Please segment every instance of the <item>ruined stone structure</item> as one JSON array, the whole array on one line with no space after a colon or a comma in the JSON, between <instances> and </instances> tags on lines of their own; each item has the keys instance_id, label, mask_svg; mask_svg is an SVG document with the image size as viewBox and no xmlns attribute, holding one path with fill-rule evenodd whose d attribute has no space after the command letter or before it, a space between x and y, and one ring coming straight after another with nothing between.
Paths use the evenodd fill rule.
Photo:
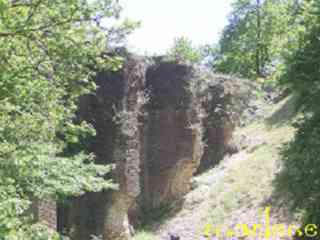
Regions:
<instances>
[{"instance_id":1,"label":"ruined stone structure","mask_svg":"<svg viewBox=\"0 0 320 240\"><path fill-rule=\"evenodd\" d=\"M96 154L96 162L99 164L115 164L115 169L110 176L119 186L118 191L108 191L100 193L89 193L79 198L72 200L71 207L62 207L60 217L59 230L66 229L73 238L79 240L86 240L91 239L91 235L99 236L107 240L128 239L130 236L128 214L128 210L136 198L140 193L140 160L141 146L139 125L138 120L144 100L142 89L143 89L145 76L145 64L143 59L133 57L127 59L123 71L115 72L101 73L97 75L96 82L98 88L95 94L83 97L81 100L79 112L79 118L93 125L96 130L96 136L93 141L89 144L89 150Z\"/></svg>"},{"instance_id":2,"label":"ruined stone structure","mask_svg":"<svg viewBox=\"0 0 320 240\"><path fill-rule=\"evenodd\" d=\"M148 62L143 58L130 56L126 59L122 71L102 73L98 74L96 81L98 88L95 94L86 96L81 99L79 110L79 118L92 124L96 130L97 135L89 144L89 151L95 153L97 164L115 164L115 169L110 176L119 184L119 190L108 191L100 193L88 193L81 197L72 200L70 206L60 206L58 212L58 231L66 231L75 240L89 240L92 235L101 236L103 240L129 240L132 233L131 224L135 224L147 212L151 212L181 198L191 187L190 181L193 175L204 170L220 161L225 153L236 124L236 119L245 103L248 96L248 89L240 90L244 83L237 79L212 74L198 69L192 66L163 61Z\"/></svg>"},{"instance_id":3,"label":"ruined stone structure","mask_svg":"<svg viewBox=\"0 0 320 240\"><path fill-rule=\"evenodd\" d=\"M202 137L201 118L197 111L200 109L200 102L194 95L190 87L197 79L193 77L194 74L193 69L185 65L179 65L168 62L163 62L149 67L146 76L146 90L149 96L149 101L145 107L144 126L142 134L143 136L144 148L142 162L142 172L141 177L142 181L141 208L146 211L151 211L169 203L181 197L190 190L190 180L200 163L202 152Z\"/></svg>"},{"instance_id":4,"label":"ruined stone structure","mask_svg":"<svg viewBox=\"0 0 320 240\"><path fill-rule=\"evenodd\" d=\"M198 82L202 85L200 91L201 106L205 115L202 121L203 125L203 132L204 152L201 158L201 163L197 170L198 174L217 164L222 160L226 153L233 153L233 146L230 145L235 128L239 122L242 113L248 106L253 96L252 90L254 89L254 85L248 81L224 75L213 74L205 71L203 72L197 72L202 75L202 81Z\"/></svg>"}]
</instances>

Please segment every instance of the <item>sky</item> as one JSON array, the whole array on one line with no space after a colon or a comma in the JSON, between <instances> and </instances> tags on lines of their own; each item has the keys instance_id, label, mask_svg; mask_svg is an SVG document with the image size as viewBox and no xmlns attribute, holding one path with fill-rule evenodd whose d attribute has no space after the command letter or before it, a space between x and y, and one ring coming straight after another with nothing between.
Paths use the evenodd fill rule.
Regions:
<instances>
[{"instance_id":1,"label":"sky","mask_svg":"<svg viewBox=\"0 0 320 240\"><path fill-rule=\"evenodd\" d=\"M210 43L216 43L223 28L227 23L227 18L228 14L231 10L231 4L232 0L120 0L123 8L122 16L133 20L137 20L141 22L141 26L133 34L129 36L128 45L136 51L141 53L158 54L164 54L172 45L175 38L184 36L190 39L195 46Z\"/></svg>"}]
</instances>

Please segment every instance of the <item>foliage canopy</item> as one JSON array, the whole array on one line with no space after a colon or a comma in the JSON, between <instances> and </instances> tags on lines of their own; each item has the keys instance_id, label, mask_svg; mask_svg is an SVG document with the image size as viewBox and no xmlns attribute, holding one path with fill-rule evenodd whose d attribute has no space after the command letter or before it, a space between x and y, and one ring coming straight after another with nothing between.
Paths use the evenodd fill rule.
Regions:
<instances>
[{"instance_id":1,"label":"foliage canopy","mask_svg":"<svg viewBox=\"0 0 320 240\"><path fill-rule=\"evenodd\" d=\"M80 147L76 153L68 153L68 148L73 144L81 143L86 137L94 135L94 130L86 122L75 122L75 116L79 97L94 90L96 85L92 79L96 71L104 69L115 70L121 66L121 59L109 57L105 52L134 28L135 24L128 21L105 29L112 19L117 19L121 9L115 0L0 0L0 165L0 239L23 239L50 239L49 235L42 231L28 219L22 216L29 206L30 200L36 198L40 199L51 198L58 200L67 196L76 196L88 191L96 191L116 187L111 181L104 178L105 174L110 171L111 166L101 166L94 164L92 155Z\"/></svg>"}]
</instances>

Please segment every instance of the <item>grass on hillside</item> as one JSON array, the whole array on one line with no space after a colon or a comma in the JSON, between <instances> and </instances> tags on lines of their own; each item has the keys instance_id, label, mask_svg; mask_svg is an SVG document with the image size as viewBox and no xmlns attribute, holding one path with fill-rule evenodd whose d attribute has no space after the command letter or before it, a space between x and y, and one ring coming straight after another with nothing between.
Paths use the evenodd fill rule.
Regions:
<instances>
[{"instance_id":1,"label":"grass on hillside","mask_svg":"<svg viewBox=\"0 0 320 240\"><path fill-rule=\"evenodd\" d=\"M233 212L240 208L254 209L258 209L265 200L271 197L274 190L274 186L273 182L281 164L280 151L283 144L291 140L294 134L294 130L290 123L294 116L292 105L292 98L288 98L278 105L273 110L273 114L263 121L254 123L242 130L244 135L253 137L258 136L263 138L267 143L262 145L249 154L248 158L235 164L228 170L223 179L216 188L211 191L212 211L210 214L210 223L216 226L225 224L231 216Z\"/></svg>"},{"instance_id":2,"label":"grass on hillside","mask_svg":"<svg viewBox=\"0 0 320 240\"><path fill-rule=\"evenodd\" d=\"M236 210L240 207L247 205L251 207L259 205L266 197L271 195L273 191L273 181L275 177L275 173L279 166L279 149L282 143L284 143L291 139L293 133L293 129L287 126L280 127L275 129L268 129L263 123L253 126L252 130L260 134L263 133L267 139L267 143L257 149L246 159L233 166L227 172L222 182L211 192L212 205L213 209L211 215L212 221L216 224L223 223L232 211Z\"/></svg>"},{"instance_id":3,"label":"grass on hillside","mask_svg":"<svg viewBox=\"0 0 320 240\"><path fill-rule=\"evenodd\" d=\"M160 239L156 236L155 235L155 234L151 232L145 231L141 230L143 231L138 231L134 237L134 240L158 240Z\"/></svg>"}]
</instances>

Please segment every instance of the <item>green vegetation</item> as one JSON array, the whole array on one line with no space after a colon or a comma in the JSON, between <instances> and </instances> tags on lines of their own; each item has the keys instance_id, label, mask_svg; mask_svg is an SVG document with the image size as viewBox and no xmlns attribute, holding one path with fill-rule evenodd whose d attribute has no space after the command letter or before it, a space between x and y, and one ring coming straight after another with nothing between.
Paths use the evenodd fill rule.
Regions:
<instances>
[{"instance_id":1,"label":"green vegetation","mask_svg":"<svg viewBox=\"0 0 320 240\"><path fill-rule=\"evenodd\" d=\"M190 39L183 37L179 37L181 38L176 38L173 45L167 54L169 58L175 61L185 63L200 63L202 56L201 57L201 52L198 48L194 47Z\"/></svg>"},{"instance_id":2,"label":"green vegetation","mask_svg":"<svg viewBox=\"0 0 320 240\"><path fill-rule=\"evenodd\" d=\"M139 233L138 231L134 237L134 240L158 240L158 237L154 234L151 232L144 231L140 231Z\"/></svg>"},{"instance_id":3,"label":"green vegetation","mask_svg":"<svg viewBox=\"0 0 320 240\"><path fill-rule=\"evenodd\" d=\"M319 199L320 170L319 169L319 152L320 144L319 140L320 133L319 116L315 115L314 117L305 119L297 125L298 131L295 137L295 139L285 146L282 153L284 162L283 170L277 180L278 192L285 197L287 201L291 206L294 211L298 211L302 210L304 213L304 222L309 223L320 224L319 214L320 210Z\"/></svg>"},{"instance_id":4,"label":"green vegetation","mask_svg":"<svg viewBox=\"0 0 320 240\"><path fill-rule=\"evenodd\" d=\"M313 1L303 1L301 4L301 10L299 16L304 21L300 24L302 29L299 34L298 48L293 51L286 60L286 71L282 81L294 91L298 94L298 108L303 110L303 116L293 125L298 129L294 140L284 147L282 154L284 162L284 168L278 180L279 191L288 196L289 202L295 211L304 211L304 221L320 224L319 214L320 210L319 181L320 172L319 165L319 154L320 124L319 126L320 113L318 105L320 98L319 82L320 56L319 50L320 46L319 38L320 30L320 2L311 0Z\"/></svg>"},{"instance_id":5,"label":"green vegetation","mask_svg":"<svg viewBox=\"0 0 320 240\"><path fill-rule=\"evenodd\" d=\"M249 202L248 209L258 207L266 196L276 196L284 199L285 204L292 207L292 213L303 213L304 222L320 224L320 197L319 193L320 185L319 151L320 147L320 113L318 105L320 101L320 50L320 2L316 0L234 0L228 24L225 28L217 45L208 49L206 57L210 61L208 65L212 67L215 71L247 78L262 84L270 84L288 89L294 93L294 98L276 112L265 123L255 124L252 130L263 134L268 143L260 147L249 155L246 161L235 165L227 174L225 178L212 192L213 205L212 219L215 224L223 222L235 211ZM184 39L177 41L170 54L176 58L186 59L192 62L198 62L198 56L190 41ZM298 112L302 113L298 119L291 121L293 116ZM282 165L280 173L276 173L278 166Z\"/></svg>"},{"instance_id":6,"label":"green vegetation","mask_svg":"<svg viewBox=\"0 0 320 240\"><path fill-rule=\"evenodd\" d=\"M296 32L299 30L293 21L297 6L297 1L289 0L284 1L280 0L236 0L233 4L233 10L229 18L229 24L225 27L218 45L213 53L214 55L212 64L215 70L219 72L238 75L245 78L277 77L283 66L283 59L289 49L295 46Z\"/></svg>"},{"instance_id":7,"label":"green vegetation","mask_svg":"<svg viewBox=\"0 0 320 240\"><path fill-rule=\"evenodd\" d=\"M43 199L50 198L60 200L68 196L76 196L88 191L96 191L116 187L111 181L104 178L105 174L110 171L110 166L98 166L93 163L93 157L81 144L90 136L94 135L94 131L86 122L75 122L76 105L79 97L95 89L92 77L96 71L103 69L117 69L121 64L120 59L108 57L105 53L112 39L127 34L135 25L127 21L108 32L101 27L102 18L117 18L120 9L116 1L111 0L97 1L67 0L38 0L22 1L0 0L0 155L0 239L13 240L17 239L34 240L56 239L59 237L43 231L43 227L36 225L25 214L32 199Z\"/></svg>"},{"instance_id":8,"label":"green vegetation","mask_svg":"<svg viewBox=\"0 0 320 240\"><path fill-rule=\"evenodd\" d=\"M278 115L279 111L290 110L292 106L290 99L286 99L272 111L273 113L270 117L281 116L274 120L271 126L268 120L255 123L241 130L241 134L248 136L253 136L264 140L265 144L259 145L256 147L242 160L231 162L232 166L228 169L223 178L216 187L212 190L211 195L212 202L211 223L216 226L225 224L227 227L229 219L237 210L241 209L245 211L254 211L258 212L259 208L263 207L265 200L271 197L276 190L273 184L281 159L280 150L281 145L286 143L293 138L294 130L289 124L292 120L292 117L288 119L283 119L284 115ZM286 124L277 124L282 122L286 120Z\"/></svg>"},{"instance_id":9,"label":"green vegetation","mask_svg":"<svg viewBox=\"0 0 320 240\"><path fill-rule=\"evenodd\" d=\"M104 178L112 167L93 164L94 156L86 150L86 145L95 134L95 130L88 124L76 120L77 105L80 97L95 90L93 78L96 73L103 70L113 71L121 68L121 59L107 54L112 45L121 42L137 25L129 21L105 29L104 21L118 19L121 8L115 0L0 0L0 210L0 239L11 240L39 240L60 239L56 233L51 233L26 214L33 199L52 199L61 201L70 196L78 196L88 191L95 192L116 187L112 180ZM226 181L217 186L212 194L214 209L212 215L214 221L222 221L249 198L254 205L261 202L264 197L274 192L286 197L294 210L304 212L305 221L320 223L320 176L319 160L320 152L320 111L318 106L320 99L320 2L316 0L235 0L228 24L224 30L218 45L211 48L193 46L192 42L184 37L176 39L167 56L177 62L209 65L216 71L248 78L254 80L263 80L291 90L297 97L297 101L289 105L295 110L302 110L301 118L293 125L296 129L295 137L279 151L279 143L283 144L290 140L294 131L290 126L291 115L276 114L265 123L254 125L252 130L262 133L269 143L251 153L244 164L234 166L226 176ZM275 167L279 159L283 159L283 168L277 179L276 190L272 184ZM151 233L142 232L135 236L137 240L155 239ZM289 122L283 121L285 116ZM270 129L270 125L278 126Z\"/></svg>"},{"instance_id":10,"label":"green vegetation","mask_svg":"<svg viewBox=\"0 0 320 240\"><path fill-rule=\"evenodd\" d=\"M320 171L319 166L319 148L318 141L320 137L319 126L320 113L318 105L320 100L319 80L320 58L320 43L319 39L320 31L320 2L315 0L304 0L300 1L286 0L235 0L229 23L223 33L218 46L213 53L213 66L217 71L234 74L255 80L263 78L263 82L271 82L282 87L289 89L297 95L297 100L294 106L297 110L302 110L302 117L293 125L297 130L294 139L283 147L281 154L284 164L283 170L278 179L278 190L288 197L288 204L292 203L293 210L305 212L305 221L320 223L319 215L320 211L319 180Z\"/></svg>"},{"instance_id":11,"label":"green vegetation","mask_svg":"<svg viewBox=\"0 0 320 240\"><path fill-rule=\"evenodd\" d=\"M301 30L298 37L298 47L286 58L286 69L285 74L282 79L282 83L286 84L297 92L300 98L299 107L301 107L308 112L317 112L319 99L320 98L319 83L320 78L319 73L320 61L320 54L318 50L320 46L319 38L320 30L320 3L317 1L304 1L301 6L301 10L299 16L303 20L300 26Z\"/></svg>"}]
</instances>

